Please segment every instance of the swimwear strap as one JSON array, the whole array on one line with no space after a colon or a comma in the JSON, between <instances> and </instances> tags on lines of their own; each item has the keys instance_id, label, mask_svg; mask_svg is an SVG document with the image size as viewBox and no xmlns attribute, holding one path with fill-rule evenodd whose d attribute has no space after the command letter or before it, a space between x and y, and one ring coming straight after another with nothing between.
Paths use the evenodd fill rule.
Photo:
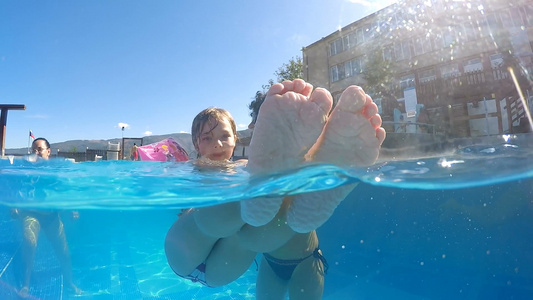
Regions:
<instances>
[{"instance_id":1,"label":"swimwear strap","mask_svg":"<svg viewBox=\"0 0 533 300\"><path fill-rule=\"evenodd\" d=\"M293 265L297 265L308 258L312 256L317 259L321 261L324 267L324 274L327 274L327 270L329 269L329 265L327 261L323 255L319 252L320 248L318 247L312 252L314 253L309 254L309 255L299 259L279 259L274 257L267 253L263 253L264 257L269 261L275 263L279 265L287 265L285 266Z\"/></svg>"},{"instance_id":2,"label":"swimwear strap","mask_svg":"<svg viewBox=\"0 0 533 300\"><path fill-rule=\"evenodd\" d=\"M321 250L317 247L314 251L313 254L313 256L321 261L323 265L324 269L324 274L327 274L327 270L329 269L329 263L328 265L326 258L318 251Z\"/></svg>"},{"instance_id":3,"label":"swimwear strap","mask_svg":"<svg viewBox=\"0 0 533 300\"><path fill-rule=\"evenodd\" d=\"M264 257L269 261L270 261L279 265L297 265L306 259L314 255L314 251L313 253L308 255L308 256L298 259L281 259L274 257L267 253L263 253Z\"/></svg>"}]
</instances>

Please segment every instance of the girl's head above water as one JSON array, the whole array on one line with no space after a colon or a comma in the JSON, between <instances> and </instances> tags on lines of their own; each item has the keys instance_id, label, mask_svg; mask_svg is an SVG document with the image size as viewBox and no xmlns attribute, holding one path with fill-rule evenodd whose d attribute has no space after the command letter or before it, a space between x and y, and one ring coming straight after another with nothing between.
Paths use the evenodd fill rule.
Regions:
<instances>
[{"instance_id":1,"label":"girl's head above water","mask_svg":"<svg viewBox=\"0 0 533 300\"><path fill-rule=\"evenodd\" d=\"M229 112L220 108L211 107L200 112L193 121L191 132L193 144L198 154L198 157L207 158L214 161L221 161L228 160L232 157L237 138L236 124L233 118Z\"/></svg>"}]
</instances>

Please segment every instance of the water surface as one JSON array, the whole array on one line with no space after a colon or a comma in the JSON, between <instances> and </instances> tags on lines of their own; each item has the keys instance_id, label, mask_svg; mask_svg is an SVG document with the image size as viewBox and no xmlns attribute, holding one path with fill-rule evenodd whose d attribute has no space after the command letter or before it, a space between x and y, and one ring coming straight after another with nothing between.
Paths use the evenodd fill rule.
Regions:
<instances>
[{"instance_id":1,"label":"water surface","mask_svg":"<svg viewBox=\"0 0 533 300\"><path fill-rule=\"evenodd\" d=\"M10 217L9 208L16 207L39 209L60 209L72 257L75 281L85 292L81 297L74 297L63 286L59 264L47 239L42 234L39 243L30 293L38 299L210 299L254 299L256 270L255 264L236 282L221 288L209 289L178 278L167 265L163 249L164 236L181 208L242 200L264 195L286 195L333 188L351 182L361 183L340 205L332 217L317 231L321 246L331 266L326 278L324 299L530 299L533 295L533 241L528 237L533 236L533 140L530 135L500 137L498 143L462 147L449 153L424 158L382 161L368 168L339 167L326 164L316 164L252 178L244 168L200 170L190 163L131 162L117 161L75 163L57 160L32 163L22 159L0 160L0 188L2 192L0 211L0 299L14 299L20 283L20 256L21 230L20 221ZM72 210L79 210L80 218L72 218Z\"/></svg>"}]
</instances>

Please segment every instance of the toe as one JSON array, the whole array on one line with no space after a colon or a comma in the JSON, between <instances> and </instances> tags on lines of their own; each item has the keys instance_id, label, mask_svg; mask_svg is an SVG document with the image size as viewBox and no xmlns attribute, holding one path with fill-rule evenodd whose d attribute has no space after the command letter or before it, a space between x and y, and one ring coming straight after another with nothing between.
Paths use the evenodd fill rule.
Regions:
<instances>
[{"instance_id":1,"label":"toe","mask_svg":"<svg viewBox=\"0 0 533 300\"><path fill-rule=\"evenodd\" d=\"M345 89L340 98L336 108L341 110L353 113L357 113L361 111L365 105L367 100L366 95L362 89L358 86L353 85Z\"/></svg>"},{"instance_id":2,"label":"toe","mask_svg":"<svg viewBox=\"0 0 533 300\"><path fill-rule=\"evenodd\" d=\"M383 142L386 136L386 132L384 128L381 127L376 129L376 136L379 142L379 144L380 146Z\"/></svg>"},{"instance_id":3,"label":"toe","mask_svg":"<svg viewBox=\"0 0 533 300\"><path fill-rule=\"evenodd\" d=\"M311 84L307 83L301 79L295 79L293 82L293 88L295 93L298 93L306 97L308 97L310 96L313 89L313 87Z\"/></svg>"},{"instance_id":4,"label":"toe","mask_svg":"<svg viewBox=\"0 0 533 300\"><path fill-rule=\"evenodd\" d=\"M283 81L282 84L284 87L284 91L282 92L293 91L294 91L294 83L293 81L285 80L287 81Z\"/></svg>"},{"instance_id":5,"label":"toe","mask_svg":"<svg viewBox=\"0 0 533 300\"><path fill-rule=\"evenodd\" d=\"M366 100L365 105L363 109L363 113L367 119L368 119L377 114L378 114L379 110L377 106L367 94L366 96Z\"/></svg>"},{"instance_id":6,"label":"toe","mask_svg":"<svg viewBox=\"0 0 533 300\"><path fill-rule=\"evenodd\" d=\"M318 105L323 112L324 114L328 114L331 109L333 100L331 94L325 89L321 88L317 88L311 95L309 99L309 101L314 102Z\"/></svg>"},{"instance_id":7,"label":"toe","mask_svg":"<svg viewBox=\"0 0 533 300\"><path fill-rule=\"evenodd\" d=\"M377 115L378 111L378 107L373 103L370 104L365 106L364 110L363 108L363 113L366 118L369 119L376 115Z\"/></svg>"},{"instance_id":8,"label":"toe","mask_svg":"<svg viewBox=\"0 0 533 300\"><path fill-rule=\"evenodd\" d=\"M293 84L293 90L294 92L302 94L302 92L306 87L306 82L300 79L296 79L292 82Z\"/></svg>"},{"instance_id":9,"label":"toe","mask_svg":"<svg viewBox=\"0 0 533 300\"><path fill-rule=\"evenodd\" d=\"M270 87L270 88L267 93L267 96L273 96L271 95L281 94L285 88L286 87L282 84L277 83Z\"/></svg>"},{"instance_id":10,"label":"toe","mask_svg":"<svg viewBox=\"0 0 533 300\"><path fill-rule=\"evenodd\" d=\"M382 122L380 115L376 114L372 116L369 119L370 122L374 128L375 129L379 128L381 126Z\"/></svg>"},{"instance_id":11,"label":"toe","mask_svg":"<svg viewBox=\"0 0 533 300\"><path fill-rule=\"evenodd\" d=\"M310 96L313 90L313 85L309 84L311 83L306 83L305 87L302 91L301 93L307 97L311 97Z\"/></svg>"}]
</instances>

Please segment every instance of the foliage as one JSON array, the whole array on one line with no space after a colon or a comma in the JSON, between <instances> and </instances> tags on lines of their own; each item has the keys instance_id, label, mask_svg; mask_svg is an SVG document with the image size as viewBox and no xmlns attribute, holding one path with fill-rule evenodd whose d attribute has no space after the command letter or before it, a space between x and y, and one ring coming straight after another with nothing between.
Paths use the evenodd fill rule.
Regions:
<instances>
[{"instance_id":1,"label":"foliage","mask_svg":"<svg viewBox=\"0 0 533 300\"><path fill-rule=\"evenodd\" d=\"M290 59L288 63L283 64L274 74L276 77L278 84L286 80L292 80L304 77L303 76L303 65L301 57L297 56L298 57ZM266 97L266 93L271 86L275 84L274 80L270 79L267 84L262 86L262 91L257 91L255 96L251 99L254 99L247 105L250 110L250 115L252 118L252 122L255 122L259 109Z\"/></svg>"},{"instance_id":2,"label":"foliage","mask_svg":"<svg viewBox=\"0 0 533 300\"><path fill-rule=\"evenodd\" d=\"M392 111L396 103L394 94L395 72L396 67L393 62L383 58L383 56L378 54L379 55L371 55L367 56L364 69L362 72L363 77L366 82L365 87L365 91L375 99L382 98L383 110ZM377 50L372 53L380 53L382 52Z\"/></svg>"},{"instance_id":3,"label":"foliage","mask_svg":"<svg viewBox=\"0 0 533 300\"><path fill-rule=\"evenodd\" d=\"M374 97L377 98L381 97L381 98L389 96L391 94L395 80L394 72L395 68L392 62L387 60L383 59L382 55L375 55L369 56L365 63L365 67L362 73L363 77L366 82L365 90Z\"/></svg>"},{"instance_id":4,"label":"foliage","mask_svg":"<svg viewBox=\"0 0 533 300\"><path fill-rule=\"evenodd\" d=\"M277 81L280 83L286 80L292 80L300 78L304 77L303 76L303 67L302 58L298 56L289 60L289 63L285 64L281 67L274 73L277 77Z\"/></svg>"}]
</instances>

